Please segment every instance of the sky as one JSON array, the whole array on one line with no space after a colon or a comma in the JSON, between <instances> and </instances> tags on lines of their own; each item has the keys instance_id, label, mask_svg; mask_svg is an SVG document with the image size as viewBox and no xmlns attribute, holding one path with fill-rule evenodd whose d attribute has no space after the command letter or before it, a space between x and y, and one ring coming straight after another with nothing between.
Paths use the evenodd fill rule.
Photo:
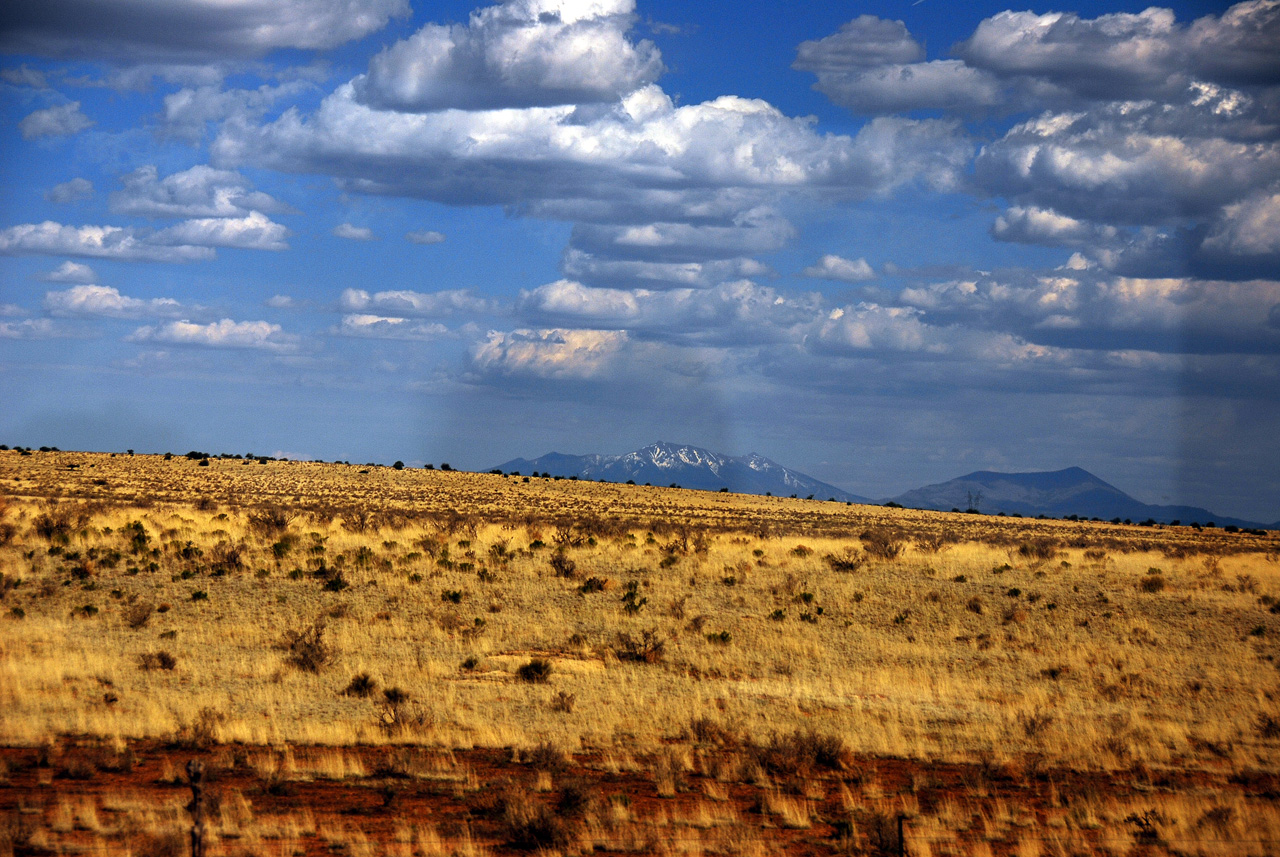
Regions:
<instances>
[{"instance_id":1,"label":"sky","mask_svg":"<svg viewBox=\"0 0 1280 857\"><path fill-rule=\"evenodd\" d=\"M1262 523L1280 519L1280 0L1216 3L946 4L933 0L838 3L511 0L495 5L389 0L6 0L0 25L0 442L62 449L221 452L479 469L552 451L622 453L661 439L734 455L755 452L856 493L879 498L976 470L1029 471L1081 466L1146 502L1191 504Z\"/></svg>"}]
</instances>

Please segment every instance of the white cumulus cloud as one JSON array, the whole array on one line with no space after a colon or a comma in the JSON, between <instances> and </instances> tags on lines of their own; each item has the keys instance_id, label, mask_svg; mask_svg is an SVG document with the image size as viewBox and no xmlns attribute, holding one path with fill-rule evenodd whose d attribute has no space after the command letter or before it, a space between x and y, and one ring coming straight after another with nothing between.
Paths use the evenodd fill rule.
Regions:
<instances>
[{"instance_id":1,"label":"white cumulus cloud","mask_svg":"<svg viewBox=\"0 0 1280 857\"><path fill-rule=\"evenodd\" d=\"M422 340L433 340L452 336L451 331L445 326L437 322L425 322L399 317L382 316L370 314L349 314L343 316L340 325L334 332L344 336L379 339Z\"/></svg>"},{"instance_id":2,"label":"white cumulus cloud","mask_svg":"<svg viewBox=\"0 0 1280 857\"><path fill-rule=\"evenodd\" d=\"M656 79L663 69L659 53L650 41L633 43L625 37L634 20L634 0L509 0L503 4L475 10L466 25L429 24L409 38L393 44L371 60L368 74L356 81L357 98L371 106L406 111L427 111L454 108L474 110L612 101Z\"/></svg>"},{"instance_id":3,"label":"white cumulus cloud","mask_svg":"<svg viewBox=\"0 0 1280 857\"><path fill-rule=\"evenodd\" d=\"M1269 280L1230 282L1179 277L1156 278L1115 276L1099 269L1064 269L1052 275L995 276L985 275L966 280L952 280L904 289L900 295L901 302L924 312L928 320L974 329L998 329L1029 338L1038 338L1037 330L1079 331L1078 347L1096 348L1102 342L1143 342L1150 351L1184 350L1193 347L1242 353L1268 352L1280 346L1280 333L1269 328L1266 318L1271 307L1280 302L1280 282Z\"/></svg>"},{"instance_id":4,"label":"white cumulus cloud","mask_svg":"<svg viewBox=\"0 0 1280 857\"><path fill-rule=\"evenodd\" d=\"M259 117L281 98L299 95L313 85L304 80L287 81L278 85L264 84L255 89L222 89L220 78L217 82L187 87L164 97L161 119L165 133L196 145L203 139L210 123L230 120L245 121Z\"/></svg>"},{"instance_id":5,"label":"white cumulus cloud","mask_svg":"<svg viewBox=\"0 0 1280 857\"><path fill-rule=\"evenodd\" d=\"M79 284L93 284L97 278L92 268L87 265L66 261L57 268L42 275L40 279L49 282Z\"/></svg>"},{"instance_id":6,"label":"white cumulus cloud","mask_svg":"<svg viewBox=\"0 0 1280 857\"><path fill-rule=\"evenodd\" d=\"M920 311L910 307L890 307L864 302L835 309L806 339L807 348L816 353L887 358L896 356L928 361L963 358L991 368L1030 368L1070 364L1074 358L1069 350L1036 344L1006 332L982 330L963 326L930 324Z\"/></svg>"},{"instance_id":7,"label":"white cumulus cloud","mask_svg":"<svg viewBox=\"0 0 1280 857\"><path fill-rule=\"evenodd\" d=\"M347 223L343 223L333 228L332 233L334 236L350 240L365 241L377 240L371 228L366 227L360 227Z\"/></svg>"},{"instance_id":8,"label":"white cumulus cloud","mask_svg":"<svg viewBox=\"0 0 1280 857\"><path fill-rule=\"evenodd\" d=\"M59 334L51 320L45 319L27 319L22 321L12 322L0 322L0 339L28 340L53 338Z\"/></svg>"},{"instance_id":9,"label":"white cumulus cloud","mask_svg":"<svg viewBox=\"0 0 1280 857\"><path fill-rule=\"evenodd\" d=\"M1046 114L1018 125L982 151L976 162L976 179L992 192L1016 199L1019 204L1054 210L1069 217L1102 222L1157 223L1179 217L1204 217L1280 179L1280 142L1243 142L1214 134L1211 127L1197 133L1159 127L1170 115L1158 105L1112 105L1086 113Z\"/></svg>"},{"instance_id":10,"label":"white cumulus cloud","mask_svg":"<svg viewBox=\"0 0 1280 857\"><path fill-rule=\"evenodd\" d=\"M981 22L974 34L957 48L959 56L972 65L1004 76L1031 75L1048 79L1056 85L1071 88L1089 97L1112 99L1142 97L1164 87L1175 63L1181 29L1171 10L1152 7L1138 14L1118 13L1087 20L1074 13L1002 12Z\"/></svg>"},{"instance_id":11,"label":"white cumulus cloud","mask_svg":"<svg viewBox=\"0 0 1280 857\"><path fill-rule=\"evenodd\" d=\"M39 254L161 262L186 262L213 259L215 247L273 250L287 249L288 230L257 211L242 218L208 218L187 220L159 231L126 227L89 225L76 227L48 221L37 224L23 224L0 230L0 254L11 255Z\"/></svg>"},{"instance_id":12,"label":"white cumulus cloud","mask_svg":"<svg viewBox=\"0 0 1280 857\"><path fill-rule=\"evenodd\" d=\"M901 112L919 109L940 109L955 112L1015 112L1035 106L1062 108L1095 102L1185 99L1188 86L1197 80L1229 86L1279 83L1273 56L1280 39L1280 17L1276 0L1253 0L1233 6L1221 15L1207 15L1189 24L1178 22L1170 9L1151 7L1139 13L1116 13L1087 18L1072 12L1004 11L982 21L970 37L953 47L954 59L925 61L923 49L902 23L865 15L844 25L838 33L799 45L794 67L817 75L816 88L838 104L859 112Z\"/></svg>"},{"instance_id":13,"label":"white cumulus cloud","mask_svg":"<svg viewBox=\"0 0 1280 857\"><path fill-rule=\"evenodd\" d=\"M594 256L660 262L701 262L746 256L789 240L792 228L778 214L766 215L771 198L790 191L861 198L915 183L945 190L956 187L973 147L953 122L883 118L867 123L854 137L816 133L810 120L787 117L767 102L730 96L679 108L655 85L635 92L619 105L582 114L570 106L468 112L402 113L361 105L349 83L328 96L312 116L291 110L264 126L229 122L212 146L215 164L249 163L289 171L333 175L346 190L431 199L448 204L510 204L519 213L566 219L592 219L573 235L573 246Z\"/></svg>"},{"instance_id":14,"label":"white cumulus cloud","mask_svg":"<svg viewBox=\"0 0 1280 857\"><path fill-rule=\"evenodd\" d=\"M1214 225L1203 246L1208 250L1243 256L1280 255L1280 192L1265 192L1251 195L1242 201L1225 206L1221 216Z\"/></svg>"},{"instance_id":15,"label":"white cumulus cloud","mask_svg":"<svg viewBox=\"0 0 1280 857\"><path fill-rule=\"evenodd\" d=\"M436 292L417 292L410 290L387 290L371 294L365 290L347 289L340 294L339 305L344 311L358 313L379 313L390 316L415 316L436 317L447 316L456 313L482 313L493 312L496 308L493 302L474 296L469 290L444 290Z\"/></svg>"},{"instance_id":16,"label":"white cumulus cloud","mask_svg":"<svg viewBox=\"0 0 1280 857\"><path fill-rule=\"evenodd\" d=\"M924 49L911 35L902 21L892 21L871 15L863 15L842 25L837 33L821 39L801 43L797 49L796 68L824 73L844 72L888 65L898 65L917 62L924 58Z\"/></svg>"},{"instance_id":17,"label":"white cumulus cloud","mask_svg":"<svg viewBox=\"0 0 1280 857\"><path fill-rule=\"evenodd\" d=\"M958 60L940 60L924 62L924 49L909 33L903 22L864 15L844 25L836 34L817 40L803 42L798 48L793 68L814 73L819 78L814 87L836 103L859 112L896 112L917 109L946 109L954 111L985 109L1001 103L1005 93L999 81L989 73L966 65Z\"/></svg>"},{"instance_id":18,"label":"white cumulus cloud","mask_svg":"<svg viewBox=\"0 0 1280 857\"><path fill-rule=\"evenodd\" d=\"M1096 245L1115 240L1118 232L1114 227L1096 225L1059 214L1051 209L1043 209L1032 206L1012 206L995 220L992 229L992 235L999 240L1022 243L1030 243L1065 246Z\"/></svg>"},{"instance_id":19,"label":"white cumulus cloud","mask_svg":"<svg viewBox=\"0 0 1280 857\"><path fill-rule=\"evenodd\" d=\"M200 218L185 221L155 233L151 240L158 244L187 245L278 251L288 249L287 239L291 233L287 228L272 221L260 212L255 211L242 218Z\"/></svg>"},{"instance_id":20,"label":"white cumulus cloud","mask_svg":"<svg viewBox=\"0 0 1280 857\"><path fill-rule=\"evenodd\" d=\"M244 217L252 212L273 213L289 212L290 208L264 193L252 190L252 183L238 172L215 169L206 165L198 165L160 179L156 166L147 165L121 177L122 189L111 194L110 203L112 211L122 214L152 218L219 218Z\"/></svg>"},{"instance_id":21,"label":"white cumulus cloud","mask_svg":"<svg viewBox=\"0 0 1280 857\"><path fill-rule=\"evenodd\" d=\"M66 203L84 200L92 197L94 190L93 184L87 179L78 177L57 185L44 194L47 200L57 203Z\"/></svg>"},{"instance_id":22,"label":"white cumulus cloud","mask_svg":"<svg viewBox=\"0 0 1280 857\"><path fill-rule=\"evenodd\" d=\"M749 257L683 262L671 262L618 259L597 256L573 246L566 250L561 262L561 272L572 278L593 285L660 288L708 288L727 281L753 277L761 277L772 273L768 266Z\"/></svg>"},{"instance_id":23,"label":"white cumulus cloud","mask_svg":"<svg viewBox=\"0 0 1280 857\"><path fill-rule=\"evenodd\" d=\"M168 298L160 298L145 300L124 296L116 288L94 285L79 285L63 291L47 291L44 301L45 310L55 316L76 316L126 318L135 318L147 316L173 316L183 313L184 309L178 301Z\"/></svg>"},{"instance_id":24,"label":"white cumulus cloud","mask_svg":"<svg viewBox=\"0 0 1280 857\"><path fill-rule=\"evenodd\" d=\"M472 349L471 357L473 365L482 371L507 376L529 376L547 379L570 380L584 380L607 374L629 339L624 331L545 329L541 330L519 329L511 331L490 331L485 339Z\"/></svg>"},{"instance_id":25,"label":"white cumulus cloud","mask_svg":"<svg viewBox=\"0 0 1280 857\"><path fill-rule=\"evenodd\" d=\"M928 349L936 352L945 350L945 340L922 320L922 314L913 308L880 306L875 304L861 303L855 306L833 310L817 332L816 339L824 346L847 350L866 351L920 351Z\"/></svg>"},{"instance_id":26,"label":"white cumulus cloud","mask_svg":"<svg viewBox=\"0 0 1280 857\"><path fill-rule=\"evenodd\" d=\"M280 325L262 321L236 321L228 318L205 324L192 323L186 320L173 321L163 325L139 327L127 340L142 343L152 342L219 348L253 349L284 353L296 350L297 346L296 338L284 333Z\"/></svg>"},{"instance_id":27,"label":"white cumulus cloud","mask_svg":"<svg viewBox=\"0 0 1280 857\"><path fill-rule=\"evenodd\" d=\"M131 227L99 226L91 225L78 227L47 221L37 224L23 224L0 230L0 254L14 255L27 254L55 255L165 262L186 262L213 259L214 251L209 247L177 244L159 245L147 241L148 234Z\"/></svg>"},{"instance_id":28,"label":"white cumulus cloud","mask_svg":"<svg viewBox=\"0 0 1280 857\"><path fill-rule=\"evenodd\" d=\"M874 278L875 272L864 258L851 260L832 254L826 254L821 257L817 263L802 270L801 274L807 277L848 282L859 282Z\"/></svg>"},{"instance_id":29,"label":"white cumulus cloud","mask_svg":"<svg viewBox=\"0 0 1280 857\"><path fill-rule=\"evenodd\" d=\"M558 280L521 293L518 309L521 316L531 322L562 327L623 330L636 337L686 345L745 346L753 347L775 342L798 341L799 332L821 315L820 296L810 294L792 295L746 280L722 283L710 289L667 289L663 290L594 288L571 280Z\"/></svg>"},{"instance_id":30,"label":"white cumulus cloud","mask_svg":"<svg viewBox=\"0 0 1280 857\"><path fill-rule=\"evenodd\" d=\"M80 110L80 102L72 102L67 104L35 111L24 118L17 124L23 138L28 140L48 136L72 136L96 124Z\"/></svg>"}]
</instances>

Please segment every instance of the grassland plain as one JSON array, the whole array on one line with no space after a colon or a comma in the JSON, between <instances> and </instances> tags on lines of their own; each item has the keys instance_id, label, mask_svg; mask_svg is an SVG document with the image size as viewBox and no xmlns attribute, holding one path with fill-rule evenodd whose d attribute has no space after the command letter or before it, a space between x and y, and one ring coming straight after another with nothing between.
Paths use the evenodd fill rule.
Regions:
<instances>
[{"instance_id":1,"label":"grassland plain","mask_svg":"<svg viewBox=\"0 0 1280 857\"><path fill-rule=\"evenodd\" d=\"M209 759L220 799L210 831L213 854L493 854L519 851L753 854L896 853L896 816L903 815L910 854L1276 854L1280 848L1280 540L1274 535L954 514L566 480L335 464L0 450L0 808L0 853L184 853L181 768L192 755Z\"/></svg>"}]
</instances>

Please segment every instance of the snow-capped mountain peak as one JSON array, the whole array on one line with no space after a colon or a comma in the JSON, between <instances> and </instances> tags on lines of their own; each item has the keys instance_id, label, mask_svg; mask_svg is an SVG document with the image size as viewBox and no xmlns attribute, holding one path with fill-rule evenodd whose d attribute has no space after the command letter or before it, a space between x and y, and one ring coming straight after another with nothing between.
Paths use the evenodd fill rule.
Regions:
<instances>
[{"instance_id":1,"label":"snow-capped mountain peak","mask_svg":"<svg viewBox=\"0 0 1280 857\"><path fill-rule=\"evenodd\" d=\"M737 493L792 495L862 503L868 500L784 467L755 453L741 457L727 456L691 445L660 441L618 456L598 454L575 456L552 453L533 460L517 459L505 463L498 468L504 472L547 473L557 476L620 482L630 481L658 485L678 484L682 487L716 491L725 488Z\"/></svg>"}]
</instances>

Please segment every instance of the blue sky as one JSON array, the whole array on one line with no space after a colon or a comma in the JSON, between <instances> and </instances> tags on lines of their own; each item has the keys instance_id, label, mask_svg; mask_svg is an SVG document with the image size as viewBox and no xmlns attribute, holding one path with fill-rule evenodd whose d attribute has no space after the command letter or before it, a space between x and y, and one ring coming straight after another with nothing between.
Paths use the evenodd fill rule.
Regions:
<instances>
[{"instance_id":1,"label":"blue sky","mask_svg":"<svg viewBox=\"0 0 1280 857\"><path fill-rule=\"evenodd\" d=\"M1280 3L1083 4L1067 7L892 2L848 4L522 0L487 6L395 0L9 0L0 18L0 441L81 449L205 450L480 468L549 451L620 453L662 438L738 455L754 451L858 493L881 497L977 469L1035 470L1081 465L1149 503L1192 503L1256 521L1280 519Z\"/></svg>"}]
</instances>

